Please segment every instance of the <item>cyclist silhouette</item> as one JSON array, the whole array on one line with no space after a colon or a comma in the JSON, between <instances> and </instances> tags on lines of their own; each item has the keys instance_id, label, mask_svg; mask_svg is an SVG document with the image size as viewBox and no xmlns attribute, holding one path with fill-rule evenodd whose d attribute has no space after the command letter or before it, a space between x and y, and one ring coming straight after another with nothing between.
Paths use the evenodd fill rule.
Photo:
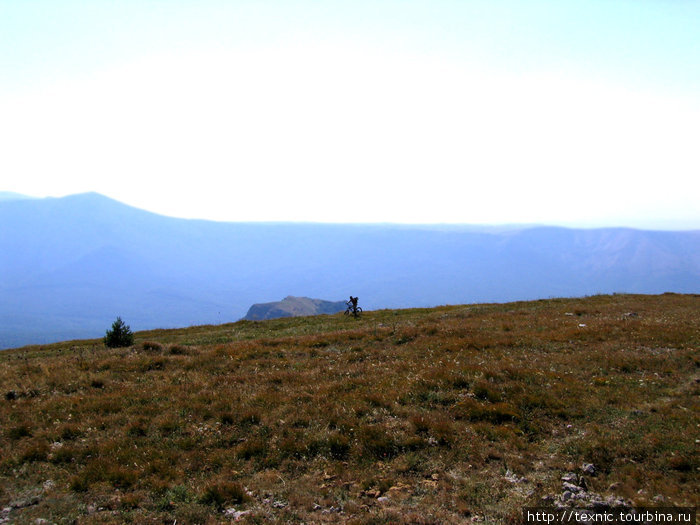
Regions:
<instances>
[{"instance_id":1,"label":"cyclist silhouette","mask_svg":"<svg viewBox=\"0 0 700 525\"><path fill-rule=\"evenodd\" d=\"M356 319L363 310L357 306L358 301L358 297L353 297L351 294L350 300L345 303L348 307L345 312L346 316L352 314Z\"/></svg>"}]
</instances>

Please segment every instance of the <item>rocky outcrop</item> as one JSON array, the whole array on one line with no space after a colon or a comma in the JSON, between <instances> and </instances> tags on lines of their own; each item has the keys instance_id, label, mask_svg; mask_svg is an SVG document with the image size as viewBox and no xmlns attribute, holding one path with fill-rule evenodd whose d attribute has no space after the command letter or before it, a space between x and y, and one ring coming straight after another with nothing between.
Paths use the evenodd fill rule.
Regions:
<instances>
[{"instance_id":1,"label":"rocky outcrop","mask_svg":"<svg viewBox=\"0 0 700 525\"><path fill-rule=\"evenodd\" d=\"M343 301L329 301L304 297L288 296L281 301L255 304L250 307L246 315L243 319L248 320L261 320L288 317L306 316L337 313L345 310L347 304Z\"/></svg>"}]
</instances>

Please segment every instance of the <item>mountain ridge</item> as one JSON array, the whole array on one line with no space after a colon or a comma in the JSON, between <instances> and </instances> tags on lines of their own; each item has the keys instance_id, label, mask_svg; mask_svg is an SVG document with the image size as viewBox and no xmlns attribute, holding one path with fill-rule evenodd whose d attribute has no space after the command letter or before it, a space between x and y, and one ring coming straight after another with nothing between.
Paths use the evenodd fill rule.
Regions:
<instances>
[{"instance_id":1,"label":"mountain ridge","mask_svg":"<svg viewBox=\"0 0 700 525\"><path fill-rule=\"evenodd\" d=\"M652 294L665 292L698 293L700 280L700 231L665 232L618 228L580 230L560 227L472 227L468 226L277 223L230 223L166 217L126 205L95 193L56 198L0 201L0 265L0 348L67 339L99 336L119 314L135 329L164 328L226 322L244 317L249 306L287 296L326 297L361 296L364 308L397 308L519 300L623 292Z\"/></svg>"}]
</instances>

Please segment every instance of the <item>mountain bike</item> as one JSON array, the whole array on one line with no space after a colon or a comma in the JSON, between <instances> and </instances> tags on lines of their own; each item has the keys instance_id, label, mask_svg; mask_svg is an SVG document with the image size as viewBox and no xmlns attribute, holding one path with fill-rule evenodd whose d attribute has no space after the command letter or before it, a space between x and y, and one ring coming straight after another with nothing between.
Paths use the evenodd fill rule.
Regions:
<instances>
[{"instance_id":1,"label":"mountain bike","mask_svg":"<svg viewBox=\"0 0 700 525\"><path fill-rule=\"evenodd\" d=\"M360 307L354 306L349 300L347 303L346 301L347 307L346 311L345 309L344 315L352 315L356 318L358 318L362 312L362 308Z\"/></svg>"}]
</instances>

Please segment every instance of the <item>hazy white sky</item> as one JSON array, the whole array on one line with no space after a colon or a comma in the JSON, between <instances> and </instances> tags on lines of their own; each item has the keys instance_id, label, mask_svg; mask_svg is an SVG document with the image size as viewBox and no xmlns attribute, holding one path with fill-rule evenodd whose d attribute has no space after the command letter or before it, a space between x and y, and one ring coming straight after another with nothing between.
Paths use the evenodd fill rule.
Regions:
<instances>
[{"instance_id":1,"label":"hazy white sky","mask_svg":"<svg viewBox=\"0 0 700 525\"><path fill-rule=\"evenodd\" d=\"M573 225L700 228L700 1L612 0L238 1L80 1L0 0L0 189L47 197L94 190L132 205L173 216L233 220L296 220L345 222L484 223L532 222Z\"/></svg>"}]
</instances>

